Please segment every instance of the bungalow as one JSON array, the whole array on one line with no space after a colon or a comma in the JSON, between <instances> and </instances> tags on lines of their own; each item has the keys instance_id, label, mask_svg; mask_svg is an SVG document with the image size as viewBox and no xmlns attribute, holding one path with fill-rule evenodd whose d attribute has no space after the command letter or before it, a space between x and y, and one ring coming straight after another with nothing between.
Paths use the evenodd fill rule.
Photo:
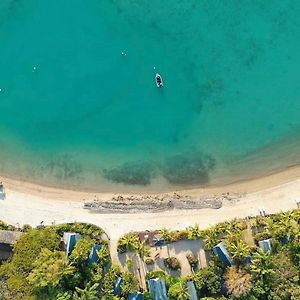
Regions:
<instances>
[{"instance_id":1,"label":"bungalow","mask_svg":"<svg viewBox=\"0 0 300 300\"><path fill-rule=\"evenodd\" d=\"M142 300L143 298L143 294L138 292L139 293L133 293L129 294L128 299L129 300Z\"/></svg>"},{"instance_id":2,"label":"bungalow","mask_svg":"<svg viewBox=\"0 0 300 300\"><path fill-rule=\"evenodd\" d=\"M198 300L197 293L195 286L193 281L189 281L188 280L187 285L189 296L189 300Z\"/></svg>"},{"instance_id":3,"label":"bungalow","mask_svg":"<svg viewBox=\"0 0 300 300\"><path fill-rule=\"evenodd\" d=\"M115 282L113 291L114 295L119 296L121 293L121 286L123 281L121 277L117 277Z\"/></svg>"},{"instance_id":4,"label":"bungalow","mask_svg":"<svg viewBox=\"0 0 300 300\"><path fill-rule=\"evenodd\" d=\"M72 252L77 242L81 237L82 236L78 233L69 232L65 232L63 236L64 248L66 252L66 253L67 258Z\"/></svg>"},{"instance_id":5,"label":"bungalow","mask_svg":"<svg viewBox=\"0 0 300 300\"><path fill-rule=\"evenodd\" d=\"M150 293L153 295L154 299L155 300L166 300L168 299L167 294L165 282L164 280L159 278L154 278L156 279L152 279L148 280L148 285Z\"/></svg>"},{"instance_id":6,"label":"bungalow","mask_svg":"<svg viewBox=\"0 0 300 300\"><path fill-rule=\"evenodd\" d=\"M216 245L217 246L213 247L213 251L218 258L227 266L231 266L233 261L225 246L224 242L223 241Z\"/></svg>"},{"instance_id":7,"label":"bungalow","mask_svg":"<svg viewBox=\"0 0 300 300\"><path fill-rule=\"evenodd\" d=\"M102 245L100 245L94 244L92 247L88 260L88 263L95 263L98 259L99 258L97 252L98 251L101 249Z\"/></svg>"},{"instance_id":8,"label":"bungalow","mask_svg":"<svg viewBox=\"0 0 300 300\"><path fill-rule=\"evenodd\" d=\"M260 248L263 249L264 252L271 251L272 247L271 243L271 239L266 239L258 242Z\"/></svg>"},{"instance_id":9,"label":"bungalow","mask_svg":"<svg viewBox=\"0 0 300 300\"><path fill-rule=\"evenodd\" d=\"M16 231L0 230L0 260L4 260L10 258L12 255L12 247L13 245L22 234L22 232Z\"/></svg>"}]
</instances>

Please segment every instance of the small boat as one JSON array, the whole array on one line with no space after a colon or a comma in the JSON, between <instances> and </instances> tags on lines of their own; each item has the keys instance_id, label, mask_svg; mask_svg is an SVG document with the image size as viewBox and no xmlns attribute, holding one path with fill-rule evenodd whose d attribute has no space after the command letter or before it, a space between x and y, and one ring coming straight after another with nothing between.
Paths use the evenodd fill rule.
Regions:
<instances>
[{"instance_id":1,"label":"small boat","mask_svg":"<svg viewBox=\"0 0 300 300\"><path fill-rule=\"evenodd\" d=\"M160 74L156 73L155 79L156 83L156 84L158 88L163 86L163 82L162 78Z\"/></svg>"}]
</instances>

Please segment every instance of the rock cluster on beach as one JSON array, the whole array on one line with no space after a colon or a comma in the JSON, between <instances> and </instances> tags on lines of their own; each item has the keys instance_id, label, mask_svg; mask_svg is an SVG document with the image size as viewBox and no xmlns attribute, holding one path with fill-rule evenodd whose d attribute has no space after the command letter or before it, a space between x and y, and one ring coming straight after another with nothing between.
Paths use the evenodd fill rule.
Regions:
<instances>
[{"instance_id":1,"label":"rock cluster on beach","mask_svg":"<svg viewBox=\"0 0 300 300\"><path fill-rule=\"evenodd\" d=\"M193 197L185 195L183 196L177 193L170 194L154 195L138 195L124 196L120 195L111 198L111 200L95 200L92 202L85 202L83 207L92 211L92 212L105 213L119 213L152 212L158 212L170 210L175 209L204 209L202 208L218 209L222 207L222 199L215 197Z\"/></svg>"}]
</instances>

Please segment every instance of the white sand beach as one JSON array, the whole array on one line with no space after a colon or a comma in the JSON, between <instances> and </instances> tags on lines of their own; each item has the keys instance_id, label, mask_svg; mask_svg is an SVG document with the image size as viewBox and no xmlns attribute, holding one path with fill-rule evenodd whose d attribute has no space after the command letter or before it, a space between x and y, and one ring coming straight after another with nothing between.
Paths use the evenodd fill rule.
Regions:
<instances>
[{"instance_id":1,"label":"white sand beach","mask_svg":"<svg viewBox=\"0 0 300 300\"><path fill-rule=\"evenodd\" d=\"M223 205L220 209L182 210L173 210L165 212L155 213L113 214L104 214L92 213L82 208L84 200L103 199L109 199L113 194L95 194L57 189L39 186L29 183L4 178L3 182L6 188L6 198L0 201L0 220L19 226L26 224L37 226L42 220L45 224L71 222L77 221L93 223L103 228L110 237L112 248L116 247L116 242L121 235L130 231L151 230L163 228L181 229L197 223L203 228L225 220L259 214L259 208L264 208L268 214L289 210L297 207L296 200L300 195L299 167L295 167L276 174L270 175L262 178L212 189L199 189L179 192L191 195L202 195L206 194L215 195L222 192L237 193L238 197L233 200L224 200Z\"/></svg>"}]
</instances>

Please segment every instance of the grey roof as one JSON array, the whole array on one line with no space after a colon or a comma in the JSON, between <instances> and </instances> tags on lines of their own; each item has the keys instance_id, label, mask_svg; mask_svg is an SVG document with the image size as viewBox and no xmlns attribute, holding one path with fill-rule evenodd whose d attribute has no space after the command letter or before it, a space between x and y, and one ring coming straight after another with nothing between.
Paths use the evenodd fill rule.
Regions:
<instances>
[{"instance_id":1,"label":"grey roof","mask_svg":"<svg viewBox=\"0 0 300 300\"><path fill-rule=\"evenodd\" d=\"M77 242L81 237L82 236L78 233L70 232L64 232L63 236L63 240L65 244L66 248L66 255L69 256L73 250Z\"/></svg>"},{"instance_id":2,"label":"grey roof","mask_svg":"<svg viewBox=\"0 0 300 300\"><path fill-rule=\"evenodd\" d=\"M264 252L271 251L272 248L271 239L266 239L258 242L260 248L263 249Z\"/></svg>"},{"instance_id":3,"label":"grey roof","mask_svg":"<svg viewBox=\"0 0 300 300\"><path fill-rule=\"evenodd\" d=\"M0 230L0 243L7 244L11 245L15 243L18 238L24 233L17 231Z\"/></svg>"}]
</instances>

